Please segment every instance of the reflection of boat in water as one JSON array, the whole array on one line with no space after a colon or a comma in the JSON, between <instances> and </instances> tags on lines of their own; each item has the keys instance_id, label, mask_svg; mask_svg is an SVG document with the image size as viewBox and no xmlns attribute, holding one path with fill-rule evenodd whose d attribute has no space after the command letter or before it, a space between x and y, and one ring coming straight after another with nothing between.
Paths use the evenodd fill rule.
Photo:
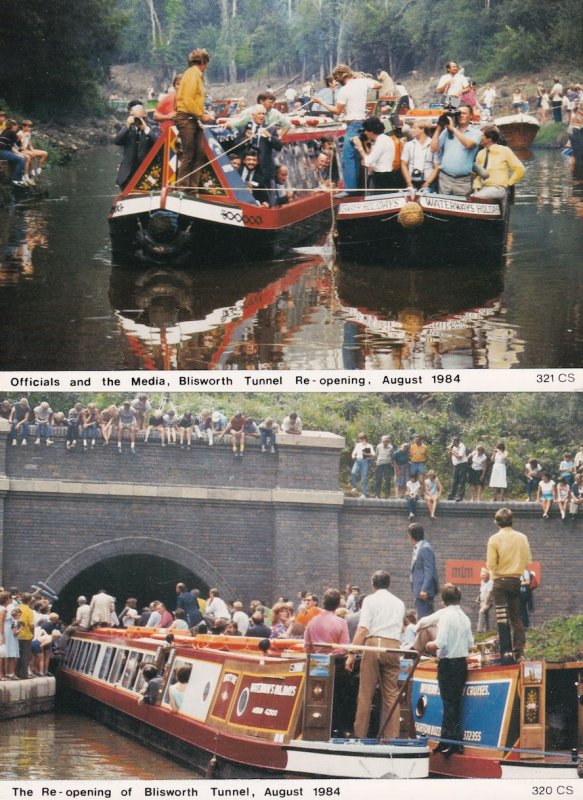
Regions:
<instances>
[{"instance_id":1,"label":"reflection of boat in water","mask_svg":"<svg viewBox=\"0 0 583 800\"><path fill-rule=\"evenodd\" d=\"M395 268L388 273L384 266L368 265L363 270L341 262L334 274L339 313L346 321L344 352L346 368L364 366L362 359L387 368L410 367L506 367L515 364L519 346L505 329L489 332L489 321L504 311L501 297L504 287L502 270L473 270L451 267L423 269Z\"/></svg>"},{"instance_id":2,"label":"reflection of boat in water","mask_svg":"<svg viewBox=\"0 0 583 800\"><path fill-rule=\"evenodd\" d=\"M540 128L540 123L538 119L531 115L523 113L518 113L494 118L494 124L498 127L508 146L514 149L518 149L522 150L531 148Z\"/></svg>"},{"instance_id":3,"label":"reflection of boat in water","mask_svg":"<svg viewBox=\"0 0 583 800\"><path fill-rule=\"evenodd\" d=\"M341 257L361 261L366 259L404 266L408 264L430 265L435 263L487 267L499 266L503 261L508 219L508 203L505 210L499 202L431 193L412 194L406 190L397 190L370 196L358 196L341 202L337 214L338 244Z\"/></svg>"},{"instance_id":4,"label":"reflection of boat in water","mask_svg":"<svg viewBox=\"0 0 583 800\"><path fill-rule=\"evenodd\" d=\"M304 655L302 640L262 640L228 636L184 636L175 634L173 643L166 642L166 633L140 628L125 631L100 629L92 633L76 633L70 641L65 661L59 672L60 681L98 719L186 761L197 770L222 777L424 778L428 773L429 751L425 738L386 739L381 735L363 740L332 736L334 715L347 699L335 680L335 655ZM137 703L144 684L141 667L154 663L163 680L155 705ZM179 667L191 667L178 712L171 712L170 689Z\"/></svg>"},{"instance_id":5,"label":"reflection of boat in water","mask_svg":"<svg viewBox=\"0 0 583 800\"><path fill-rule=\"evenodd\" d=\"M234 146L234 137L213 125L203 130L206 161L200 172L200 188L196 191L177 185L178 148L176 130L171 128L165 131L149 152L125 189L116 197L109 216L112 247L115 255L138 255L155 262L175 262L195 265L220 261L227 263L276 255L312 238L330 221L333 202L330 192L322 190L314 161L322 136L341 138L344 126L333 123L322 124L316 119L316 126L294 126L283 137L283 148L278 155L278 161L289 168L289 183L296 195L287 205L267 207L260 204L232 165L224 150Z\"/></svg>"},{"instance_id":6,"label":"reflection of boat in water","mask_svg":"<svg viewBox=\"0 0 583 800\"><path fill-rule=\"evenodd\" d=\"M439 777L545 779L575 779L583 776L583 757L577 753L583 746L583 662L566 663L526 662L504 666L485 663L491 658L486 655L477 668L469 670L464 692L462 711L463 740L464 752L446 757L433 751L429 771ZM416 730L435 742L439 739L443 709L438 687L436 662L432 659L417 666L412 683L411 703Z\"/></svg>"},{"instance_id":7,"label":"reflection of boat in water","mask_svg":"<svg viewBox=\"0 0 583 800\"><path fill-rule=\"evenodd\" d=\"M288 331L299 328L314 302L313 293L319 293L322 284L330 285L329 269L320 256L281 263L269 262L244 265L232 270L197 271L159 266L140 271L113 267L110 281L110 299L132 351L138 356L143 367L152 369L199 368L277 368L281 359L281 341Z\"/></svg>"}]
</instances>

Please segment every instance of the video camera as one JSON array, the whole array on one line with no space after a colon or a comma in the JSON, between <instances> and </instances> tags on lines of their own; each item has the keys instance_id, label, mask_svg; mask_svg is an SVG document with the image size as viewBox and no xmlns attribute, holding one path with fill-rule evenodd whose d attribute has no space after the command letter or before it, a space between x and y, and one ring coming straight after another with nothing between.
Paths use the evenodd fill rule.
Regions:
<instances>
[{"instance_id":1,"label":"video camera","mask_svg":"<svg viewBox=\"0 0 583 800\"><path fill-rule=\"evenodd\" d=\"M450 120L455 124L458 118L460 112L459 112L458 108L460 104L460 97L449 95L444 98L443 105L444 110L437 120L437 126L443 129L447 127ZM452 139L453 135L450 130L447 135Z\"/></svg>"}]
</instances>

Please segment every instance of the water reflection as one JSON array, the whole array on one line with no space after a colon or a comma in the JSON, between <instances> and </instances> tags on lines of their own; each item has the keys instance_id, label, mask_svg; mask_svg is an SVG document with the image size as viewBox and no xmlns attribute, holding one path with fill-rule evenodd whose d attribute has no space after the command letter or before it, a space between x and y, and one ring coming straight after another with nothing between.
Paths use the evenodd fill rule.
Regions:
<instances>
[{"instance_id":1,"label":"water reflection","mask_svg":"<svg viewBox=\"0 0 583 800\"><path fill-rule=\"evenodd\" d=\"M58 712L13 719L2 722L2 764L0 768L0 780L133 780L156 780L163 776L165 780L198 779L197 774L148 748L113 731L95 722L88 717L71 712Z\"/></svg>"},{"instance_id":2,"label":"water reflection","mask_svg":"<svg viewBox=\"0 0 583 800\"><path fill-rule=\"evenodd\" d=\"M106 215L113 192L112 177L117 153L111 148L99 148L51 175L53 200L42 198L32 204L0 211L0 367L4 369L309 369L513 367L567 367L579 365L583 348L583 277L581 267L583 185L572 181L568 162L555 152L538 152L528 164L525 180L519 185L508 234L506 265L501 269L432 267L428 269L337 264L330 240L292 253L280 261L218 268L164 268L111 264Z\"/></svg>"}]
</instances>

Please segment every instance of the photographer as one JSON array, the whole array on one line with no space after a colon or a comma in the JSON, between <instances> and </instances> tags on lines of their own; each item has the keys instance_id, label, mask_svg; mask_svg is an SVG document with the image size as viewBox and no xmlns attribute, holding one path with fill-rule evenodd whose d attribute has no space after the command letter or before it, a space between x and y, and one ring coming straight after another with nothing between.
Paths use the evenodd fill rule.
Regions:
<instances>
[{"instance_id":1,"label":"photographer","mask_svg":"<svg viewBox=\"0 0 583 800\"><path fill-rule=\"evenodd\" d=\"M460 105L456 112L445 112L439 117L437 126L430 145L430 151L437 154L437 160L440 164L439 183L439 192L445 194L466 196L471 193L472 185L472 169L477 150L482 137L480 129L472 125L472 109L466 105Z\"/></svg>"},{"instance_id":2,"label":"photographer","mask_svg":"<svg viewBox=\"0 0 583 800\"><path fill-rule=\"evenodd\" d=\"M354 138L353 143L360 155L363 163L370 173L370 184L373 189L381 190L395 187L393 172L393 163L395 156L395 146L392 138L385 133L385 128L380 118L372 116L365 120L363 124L363 135ZM361 136L369 145L370 149L366 153Z\"/></svg>"},{"instance_id":3,"label":"photographer","mask_svg":"<svg viewBox=\"0 0 583 800\"><path fill-rule=\"evenodd\" d=\"M126 187L145 156L158 138L160 134L159 130L150 127L148 122L143 104L139 101L133 100L128 105L129 115L126 121L126 125L122 127L115 137L114 144L123 147L123 154L122 161L118 168L117 183L122 189Z\"/></svg>"},{"instance_id":4,"label":"photographer","mask_svg":"<svg viewBox=\"0 0 583 800\"><path fill-rule=\"evenodd\" d=\"M436 179L439 171L439 166L436 162L436 155L430 151L430 139L428 135L428 122L423 120L414 121L411 127L411 132L413 139L405 144L401 158L401 169L403 177L408 188L419 190L424 189L432 189L432 185Z\"/></svg>"}]
</instances>

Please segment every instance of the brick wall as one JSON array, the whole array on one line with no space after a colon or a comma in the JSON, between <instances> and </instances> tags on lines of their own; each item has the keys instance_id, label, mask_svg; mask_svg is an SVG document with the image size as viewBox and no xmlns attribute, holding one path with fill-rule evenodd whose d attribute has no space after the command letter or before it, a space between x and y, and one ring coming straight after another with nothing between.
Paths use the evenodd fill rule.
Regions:
<instances>
[{"instance_id":1,"label":"brick wall","mask_svg":"<svg viewBox=\"0 0 583 800\"><path fill-rule=\"evenodd\" d=\"M212 448L198 444L191 452L139 443L137 455L117 454L114 447L88 452L66 453L61 439L51 448L8 448L3 460L5 432L0 432L0 553L3 583L27 587L41 579L61 591L82 571L106 559L135 554L153 555L190 570L208 585L218 585L224 596L240 595L246 602L256 596L270 600L282 593L292 597L303 587L321 594L325 586L355 583L367 590L373 570L386 567L392 573L394 592L412 606L409 582L411 547L407 537L408 518L403 501L344 498L339 490L338 473L343 441L316 434L280 444L279 455L261 454L253 442L241 463L233 460L227 441ZM536 622L583 610L583 583L581 579L581 538L583 534L583 513L575 523L555 519L543 524L537 504L513 503L517 528L529 536L534 559L541 562L542 584L535 594ZM487 539L495 530L493 518L497 503L441 503L436 522L429 521L422 507L418 517L435 549L442 579L448 559L482 560L485 556ZM463 586L464 606L476 620L477 611L472 602L478 586Z\"/></svg>"}]
</instances>

